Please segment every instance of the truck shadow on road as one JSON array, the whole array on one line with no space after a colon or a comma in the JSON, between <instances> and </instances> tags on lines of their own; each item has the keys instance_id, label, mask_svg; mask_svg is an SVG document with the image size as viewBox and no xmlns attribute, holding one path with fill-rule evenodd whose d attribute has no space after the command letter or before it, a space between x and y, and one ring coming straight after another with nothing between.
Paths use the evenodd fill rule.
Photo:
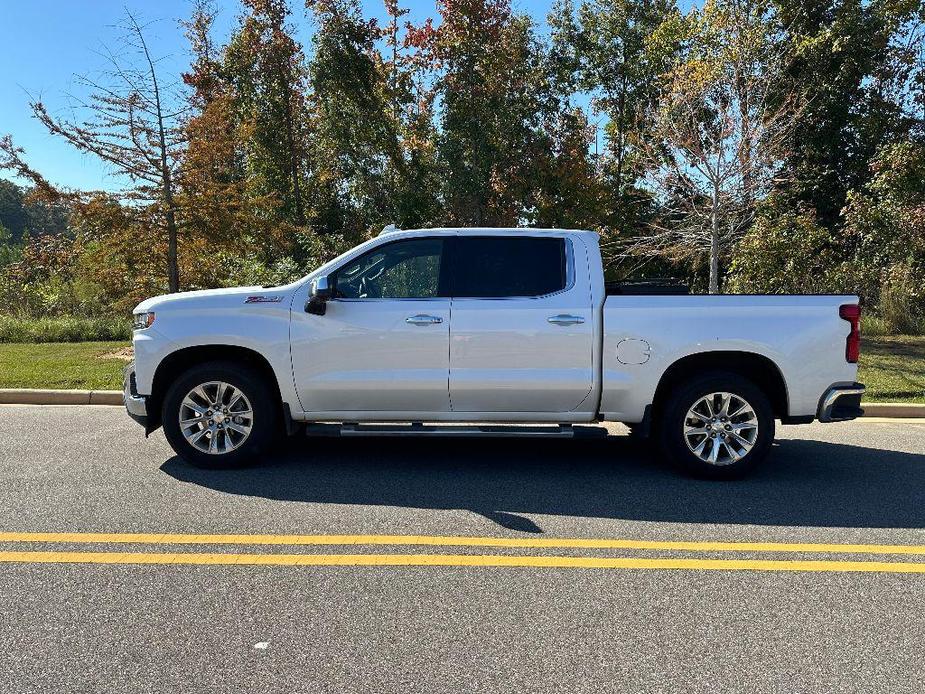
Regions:
<instances>
[{"instance_id":1,"label":"truck shadow on road","mask_svg":"<svg viewBox=\"0 0 925 694\"><path fill-rule=\"evenodd\" d=\"M541 514L664 522L841 527L925 528L925 455L807 440L779 440L766 465L750 478L733 482L712 482L685 477L648 454L647 445L624 436L601 439L551 440L529 439L302 439L291 442L256 468L232 471L197 470L175 456L164 463L161 469L178 480L229 493L284 501L470 510L512 530L539 533L543 530L528 515Z\"/></svg>"}]
</instances>

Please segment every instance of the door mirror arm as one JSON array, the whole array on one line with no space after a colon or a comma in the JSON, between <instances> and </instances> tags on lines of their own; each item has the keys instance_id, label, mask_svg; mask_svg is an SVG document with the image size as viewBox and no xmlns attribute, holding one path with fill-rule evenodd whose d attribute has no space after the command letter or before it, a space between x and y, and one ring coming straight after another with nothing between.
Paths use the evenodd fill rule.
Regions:
<instances>
[{"instance_id":1,"label":"door mirror arm","mask_svg":"<svg viewBox=\"0 0 925 694\"><path fill-rule=\"evenodd\" d=\"M310 288L310 297L305 306L305 311L310 314L322 316L326 314L326 305L332 294L330 281L328 276L322 276L312 280Z\"/></svg>"}]
</instances>

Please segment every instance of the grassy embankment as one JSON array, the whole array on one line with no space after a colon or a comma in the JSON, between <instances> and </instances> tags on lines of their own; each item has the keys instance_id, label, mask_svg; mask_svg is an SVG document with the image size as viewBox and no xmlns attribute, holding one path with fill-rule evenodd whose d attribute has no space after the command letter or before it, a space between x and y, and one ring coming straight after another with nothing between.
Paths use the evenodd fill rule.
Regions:
<instances>
[{"instance_id":1,"label":"grassy embankment","mask_svg":"<svg viewBox=\"0 0 925 694\"><path fill-rule=\"evenodd\" d=\"M121 390L122 370L126 363L130 345L126 342L71 342L67 343L12 343L0 344L0 388L37 388L60 389Z\"/></svg>"},{"instance_id":2,"label":"grassy embankment","mask_svg":"<svg viewBox=\"0 0 925 694\"><path fill-rule=\"evenodd\" d=\"M0 388L120 389L122 368L128 360L127 342L79 342L75 343L20 343L0 344ZM896 401L925 403L925 336L878 336L863 338L861 365L859 379L868 386L868 401Z\"/></svg>"}]
</instances>

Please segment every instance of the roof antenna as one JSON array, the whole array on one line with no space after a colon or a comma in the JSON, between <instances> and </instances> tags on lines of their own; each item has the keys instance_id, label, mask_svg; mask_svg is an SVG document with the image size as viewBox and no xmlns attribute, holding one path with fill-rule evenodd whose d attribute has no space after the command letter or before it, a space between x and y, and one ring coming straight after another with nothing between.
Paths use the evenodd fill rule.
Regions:
<instances>
[{"instance_id":1,"label":"roof antenna","mask_svg":"<svg viewBox=\"0 0 925 694\"><path fill-rule=\"evenodd\" d=\"M380 233L380 237L382 235L393 233L401 230L393 223L385 226Z\"/></svg>"}]
</instances>

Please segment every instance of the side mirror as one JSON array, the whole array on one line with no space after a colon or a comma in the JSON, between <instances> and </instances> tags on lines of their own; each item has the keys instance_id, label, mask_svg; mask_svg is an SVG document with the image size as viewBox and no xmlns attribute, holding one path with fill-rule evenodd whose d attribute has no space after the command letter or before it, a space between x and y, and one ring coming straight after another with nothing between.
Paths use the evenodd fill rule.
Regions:
<instances>
[{"instance_id":1,"label":"side mirror","mask_svg":"<svg viewBox=\"0 0 925 694\"><path fill-rule=\"evenodd\" d=\"M331 297L331 289L328 276L323 276L312 280L310 291L310 297L305 306L305 311L310 314L323 316L326 312L326 303Z\"/></svg>"}]
</instances>

